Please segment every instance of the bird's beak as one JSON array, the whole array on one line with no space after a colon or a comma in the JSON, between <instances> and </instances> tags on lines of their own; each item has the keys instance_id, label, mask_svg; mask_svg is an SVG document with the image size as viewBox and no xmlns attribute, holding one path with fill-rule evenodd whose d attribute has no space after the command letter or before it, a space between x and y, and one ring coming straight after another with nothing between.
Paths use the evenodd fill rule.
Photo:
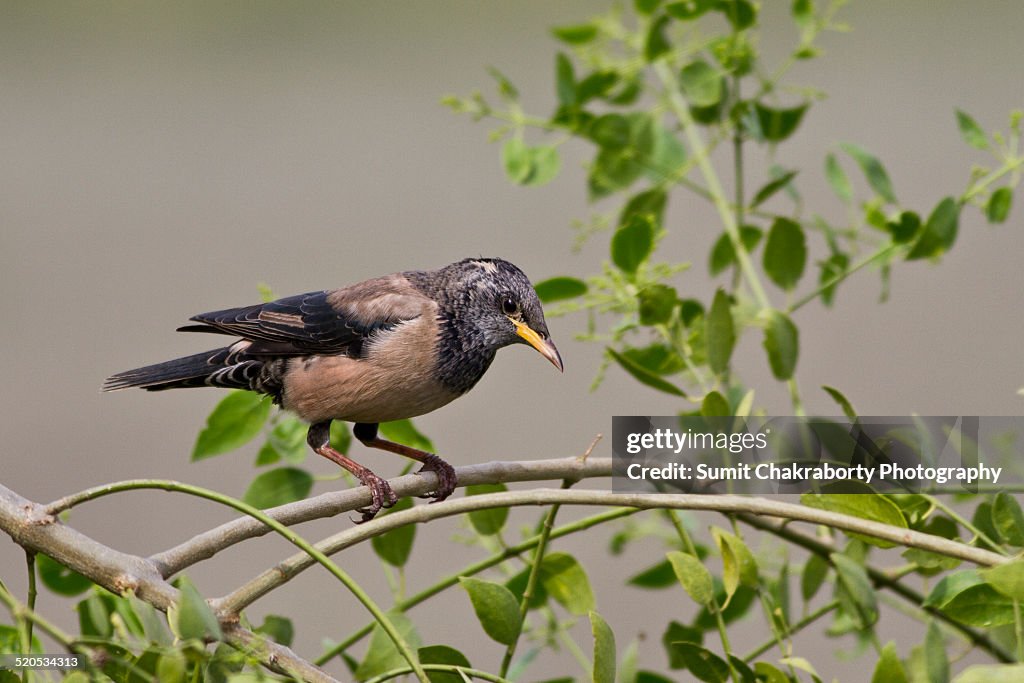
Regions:
<instances>
[{"instance_id":1,"label":"bird's beak","mask_svg":"<svg viewBox=\"0 0 1024 683\"><path fill-rule=\"evenodd\" d=\"M510 319L516 328L516 333L552 363L559 371L563 371L563 364L559 353L553 342L549 339L544 339L534 330L524 323Z\"/></svg>"}]
</instances>

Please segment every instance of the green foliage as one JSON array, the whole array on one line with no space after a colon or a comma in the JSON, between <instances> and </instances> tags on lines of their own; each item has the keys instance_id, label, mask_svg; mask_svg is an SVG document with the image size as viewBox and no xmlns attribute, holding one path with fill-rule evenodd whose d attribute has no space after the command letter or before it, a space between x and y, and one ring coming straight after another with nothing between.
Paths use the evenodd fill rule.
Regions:
<instances>
[{"instance_id":1,"label":"green foliage","mask_svg":"<svg viewBox=\"0 0 1024 683\"><path fill-rule=\"evenodd\" d=\"M518 602L513 594L504 585L469 577L461 577L459 581L468 594L474 611L485 633L498 643L509 645L518 638L522 626Z\"/></svg>"},{"instance_id":2,"label":"green foliage","mask_svg":"<svg viewBox=\"0 0 1024 683\"><path fill-rule=\"evenodd\" d=\"M235 449L249 442L260 433L269 416L272 405L268 398L246 391L231 391L221 400L207 419L206 427L199 433L192 455L192 460L198 460L221 454Z\"/></svg>"}]
</instances>

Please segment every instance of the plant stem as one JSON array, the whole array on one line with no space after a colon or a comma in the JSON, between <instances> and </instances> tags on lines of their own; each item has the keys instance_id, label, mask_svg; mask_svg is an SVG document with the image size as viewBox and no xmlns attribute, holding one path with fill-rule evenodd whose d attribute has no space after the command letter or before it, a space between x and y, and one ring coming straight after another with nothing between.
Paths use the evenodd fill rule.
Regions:
<instances>
[{"instance_id":1,"label":"plant stem","mask_svg":"<svg viewBox=\"0 0 1024 683\"><path fill-rule=\"evenodd\" d=\"M874 262L883 258L893 253L905 245L899 244L890 244L881 248L871 255L822 284L815 290L799 299L787 308L787 313L791 314L818 297L825 291L844 280L851 275Z\"/></svg>"},{"instance_id":2,"label":"plant stem","mask_svg":"<svg viewBox=\"0 0 1024 683\"><path fill-rule=\"evenodd\" d=\"M989 546L993 551L1004 555L1008 555L1007 551L999 544L992 539L982 530L949 506L942 502L937 496L931 495L924 496L938 509L945 513L956 522L974 534L977 539L982 541Z\"/></svg>"},{"instance_id":3,"label":"plant stem","mask_svg":"<svg viewBox=\"0 0 1024 683\"><path fill-rule=\"evenodd\" d=\"M723 649L725 660L729 667L731 678L737 683L739 682L739 677L730 660L731 654L731 649L720 605L716 597L712 595L707 606L713 612ZM675 510L668 510L667 514L676 532L688 553L694 557L698 557L696 546Z\"/></svg>"},{"instance_id":4,"label":"plant stem","mask_svg":"<svg viewBox=\"0 0 1024 683\"><path fill-rule=\"evenodd\" d=\"M503 551L481 561L470 565L395 605L396 610L404 612L424 602L430 598L457 584L460 577L472 576L533 548L540 542L540 534L518 544L508 547ZM594 515L554 529L549 536L550 540L588 529L605 522L634 514L640 511L633 508L621 508ZM373 627L371 622L349 636L316 659L314 663L321 666L331 659L347 649L370 633Z\"/></svg>"},{"instance_id":5,"label":"plant stem","mask_svg":"<svg viewBox=\"0 0 1024 683\"><path fill-rule=\"evenodd\" d=\"M839 600L834 600L804 617L787 629L783 635L784 638L789 638L798 633L803 629L835 609L839 606ZM772 639L767 640L742 658L744 662L750 662L758 657L770 649L777 644L777 638L773 637Z\"/></svg>"},{"instance_id":6,"label":"plant stem","mask_svg":"<svg viewBox=\"0 0 1024 683\"><path fill-rule=\"evenodd\" d=\"M770 302L762 286L759 276L742 244L736 220L708 154L685 100L679 90L669 66L663 61L655 64L654 69L667 93L669 105L682 127L692 152L703 175L712 200L733 246L738 263L758 305L763 309L771 308Z\"/></svg>"},{"instance_id":7,"label":"plant stem","mask_svg":"<svg viewBox=\"0 0 1024 683\"><path fill-rule=\"evenodd\" d=\"M561 506L556 504L551 506L544 520L540 531L538 543L534 552L527 584L521 599L519 611L520 624L525 624L525 620L529 607L529 602L535 592L539 576L541 563L551 534L554 520ZM502 661L500 672L501 677L506 677L521 634L521 630L508 646Z\"/></svg>"},{"instance_id":8,"label":"plant stem","mask_svg":"<svg viewBox=\"0 0 1024 683\"><path fill-rule=\"evenodd\" d=\"M35 560L36 556L36 552L26 548L25 553L26 561L28 586L27 591L27 608L30 612L34 612L37 596L37 584ZM31 619L27 619L25 631L25 654L28 655L32 653L33 634L33 623Z\"/></svg>"},{"instance_id":9,"label":"plant stem","mask_svg":"<svg viewBox=\"0 0 1024 683\"><path fill-rule=\"evenodd\" d=\"M509 683L507 679L482 670L450 664L425 664L421 666L425 671L440 672L446 672L458 676L462 675L464 680L471 678L477 678L494 683ZM380 683L414 672L410 667L402 667L378 675L365 681L364 683Z\"/></svg>"},{"instance_id":10,"label":"plant stem","mask_svg":"<svg viewBox=\"0 0 1024 683\"><path fill-rule=\"evenodd\" d=\"M421 683L430 683L415 654L389 618L363 589L360 585L322 552L296 533L264 512L237 499L211 490L170 480L133 480L119 483L105 487L96 487L65 498L46 508L51 514L54 509L67 509L79 503L117 491L148 489L155 489L178 492L202 498L227 506L256 519L302 550L339 580L371 614L391 640L398 651L417 675Z\"/></svg>"}]
</instances>

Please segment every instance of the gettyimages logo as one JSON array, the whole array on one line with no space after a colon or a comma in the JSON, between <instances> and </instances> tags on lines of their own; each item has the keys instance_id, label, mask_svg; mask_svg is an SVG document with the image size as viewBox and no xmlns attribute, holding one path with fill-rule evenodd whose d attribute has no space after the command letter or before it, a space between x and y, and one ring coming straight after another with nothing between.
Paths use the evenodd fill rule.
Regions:
<instances>
[{"instance_id":1,"label":"gettyimages logo","mask_svg":"<svg viewBox=\"0 0 1024 683\"><path fill-rule=\"evenodd\" d=\"M618 417L613 417L614 492L791 493L825 490L830 492L869 493L874 491L952 493L991 490L1024 480L1021 433L1024 429L1024 417L863 417L853 420L843 417Z\"/></svg>"}]
</instances>

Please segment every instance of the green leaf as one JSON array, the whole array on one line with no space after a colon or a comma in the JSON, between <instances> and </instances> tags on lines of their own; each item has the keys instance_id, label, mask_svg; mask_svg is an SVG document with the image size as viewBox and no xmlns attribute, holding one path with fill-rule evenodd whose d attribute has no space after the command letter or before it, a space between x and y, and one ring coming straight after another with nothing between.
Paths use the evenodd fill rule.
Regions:
<instances>
[{"instance_id":1,"label":"green leaf","mask_svg":"<svg viewBox=\"0 0 1024 683\"><path fill-rule=\"evenodd\" d=\"M634 215L627 224L617 230L611 241L611 257L615 265L624 272L631 275L635 273L638 268L648 257L653 249L654 239L654 226L649 218L638 215Z\"/></svg>"},{"instance_id":2,"label":"green leaf","mask_svg":"<svg viewBox=\"0 0 1024 683\"><path fill-rule=\"evenodd\" d=\"M694 107L710 107L719 103L723 99L725 86L722 74L706 62L698 59L690 63L681 70L679 80L681 89L688 102Z\"/></svg>"},{"instance_id":3,"label":"green leaf","mask_svg":"<svg viewBox=\"0 0 1024 683\"><path fill-rule=\"evenodd\" d=\"M732 415L732 411L728 401L722 394L717 391L711 391L703 399L700 410L700 414L704 417L724 417Z\"/></svg>"},{"instance_id":4,"label":"green leaf","mask_svg":"<svg viewBox=\"0 0 1024 683\"><path fill-rule=\"evenodd\" d=\"M388 564L395 567L404 567L411 553L416 533L416 524L407 524L390 530L371 539L372 548L379 558ZM390 514L412 508L413 504L412 499L406 497L399 500L386 514Z\"/></svg>"},{"instance_id":5,"label":"green leaf","mask_svg":"<svg viewBox=\"0 0 1024 683\"><path fill-rule=\"evenodd\" d=\"M439 664L471 668L470 662L462 652L451 647L443 645L420 647L417 653L421 664ZM440 671L428 671L427 675L431 683L464 683L464 679L459 674Z\"/></svg>"},{"instance_id":6,"label":"green leaf","mask_svg":"<svg viewBox=\"0 0 1024 683\"><path fill-rule=\"evenodd\" d=\"M552 28L552 33L557 39L568 44L575 45L584 44L590 42L596 38L598 31L596 26L587 22L586 24L572 25Z\"/></svg>"},{"instance_id":7,"label":"green leaf","mask_svg":"<svg viewBox=\"0 0 1024 683\"><path fill-rule=\"evenodd\" d=\"M634 6L638 14L649 16L657 9L661 2L661 0L634 0Z\"/></svg>"},{"instance_id":8,"label":"green leaf","mask_svg":"<svg viewBox=\"0 0 1024 683\"><path fill-rule=\"evenodd\" d=\"M36 554L36 564L40 579L45 586L56 594L71 597L79 595L94 585L92 581L44 554Z\"/></svg>"},{"instance_id":9,"label":"green leaf","mask_svg":"<svg viewBox=\"0 0 1024 683\"><path fill-rule=\"evenodd\" d=\"M968 588L956 594L941 607L942 612L953 618L966 624L983 628L990 628L1014 623L1014 601L987 584L980 584Z\"/></svg>"},{"instance_id":10,"label":"green leaf","mask_svg":"<svg viewBox=\"0 0 1024 683\"><path fill-rule=\"evenodd\" d=\"M395 646L393 641L378 623L374 627L370 637L370 641L363 659L359 664L354 673L356 679L365 680L400 667L407 666L407 662ZM395 611L388 611L387 615L400 636L413 650L417 650L422 644L421 639L413 623L405 614Z\"/></svg>"},{"instance_id":11,"label":"green leaf","mask_svg":"<svg viewBox=\"0 0 1024 683\"><path fill-rule=\"evenodd\" d=\"M722 375L728 368L736 337L729 296L723 289L719 288L716 292L709 312L706 318L706 337L708 365L715 374Z\"/></svg>"},{"instance_id":12,"label":"green leaf","mask_svg":"<svg viewBox=\"0 0 1024 683\"><path fill-rule=\"evenodd\" d=\"M629 119L620 114L613 113L600 116L590 123L587 132L589 138L600 147L613 150L617 150L628 146L632 139L632 129Z\"/></svg>"},{"instance_id":13,"label":"green leaf","mask_svg":"<svg viewBox=\"0 0 1024 683\"><path fill-rule=\"evenodd\" d=\"M286 617L271 614L265 617L262 625L254 629L256 632L267 636L276 642L287 647L291 645L294 639L294 627L291 620Z\"/></svg>"},{"instance_id":14,"label":"green leaf","mask_svg":"<svg viewBox=\"0 0 1024 683\"><path fill-rule=\"evenodd\" d=\"M550 303L555 301L579 297L587 293L588 289L585 282L576 278L560 276L541 281L534 286L538 298L544 303Z\"/></svg>"},{"instance_id":15,"label":"green leaf","mask_svg":"<svg viewBox=\"0 0 1024 683\"><path fill-rule=\"evenodd\" d=\"M517 89L507 77L503 73L493 66L489 66L486 70L491 77L497 82L499 94L504 101L509 102L514 102L518 101L519 93Z\"/></svg>"},{"instance_id":16,"label":"green leaf","mask_svg":"<svg viewBox=\"0 0 1024 683\"><path fill-rule=\"evenodd\" d=\"M851 403L849 401L839 390L823 384L822 389L827 392L830 396L840 407L847 418L854 422L857 418L857 414Z\"/></svg>"},{"instance_id":17,"label":"green leaf","mask_svg":"<svg viewBox=\"0 0 1024 683\"><path fill-rule=\"evenodd\" d=\"M999 188L992 193L986 205L986 217L989 222L994 223L1002 223L1006 221L1011 210L1013 195L1012 189L1008 186Z\"/></svg>"},{"instance_id":18,"label":"green leaf","mask_svg":"<svg viewBox=\"0 0 1024 683\"><path fill-rule=\"evenodd\" d=\"M608 92L619 80L619 74L614 71L597 71L590 74L580 81L577 87L577 102L579 106L595 98L602 98L607 99Z\"/></svg>"},{"instance_id":19,"label":"green leaf","mask_svg":"<svg viewBox=\"0 0 1024 683\"><path fill-rule=\"evenodd\" d=\"M912 211L902 211L897 220L891 221L887 221L886 227L892 237L893 242L898 244L907 243L917 235L920 229L921 221L917 213Z\"/></svg>"},{"instance_id":20,"label":"green leaf","mask_svg":"<svg viewBox=\"0 0 1024 683\"><path fill-rule=\"evenodd\" d=\"M1007 544L1019 547L1024 547L1024 514L1018 501L1014 496L1005 492L999 492L992 503L991 519L1000 539Z\"/></svg>"},{"instance_id":21,"label":"green leaf","mask_svg":"<svg viewBox=\"0 0 1024 683\"><path fill-rule=\"evenodd\" d=\"M935 620L930 620L926 633L924 651L928 683L949 683L949 661L945 650L944 637Z\"/></svg>"},{"instance_id":22,"label":"green leaf","mask_svg":"<svg viewBox=\"0 0 1024 683\"><path fill-rule=\"evenodd\" d=\"M826 178L833 191L845 204L851 204L853 197L852 187L848 177L839 164L837 159L833 153L828 153L825 160L825 170Z\"/></svg>"},{"instance_id":23,"label":"green leaf","mask_svg":"<svg viewBox=\"0 0 1024 683\"><path fill-rule=\"evenodd\" d=\"M416 428L413 422L408 419L380 423L380 434L383 438L400 443L413 448L433 453L436 449L430 439Z\"/></svg>"},{"instance_id":24,"label":"green leaf","mask_svg":"<svg viewBox=\"0 0 1024 683\"><path fill-rule=\"evenodd\" d=\"M918 238L905 259L910 260L936 257L951 248L957 236L960 205L953 197L946 197L934 208Z\"/></svg>"},{"instance_id":25,"label":"green leaf","mask_svg":"<svg viewBox=\"0 0 1024 683\"><path fill-rule=\"evenodd\" d=\"M767 183L759 189L751 203L751 208L754 208L765 202L780 190L790 184L799 171L794 170L783 173Z\"/></svg>"},{"instance_id":26,"label":"green leaf","mask_svg":"<svg viewBox=\"0 0 1024 683\"><path fill-rule=\"evenodd\" d=\"M208 417L204 428L199 434L191 456L192 461L207 458L233 450L245 444L259 434L270 413L272 402L253 392L239 390L231 392L220 401Z\"/></svg>"},{"instance_id":27,"label":"green leaf","mask_svg":"<svg viewBox=\"0 0 1024 683\"><path fill-rule=\"evenodd\" d=\"M589 616L594 642L594 648L592 678L593 683L615 683L616 665L616 655L614 635L611 629L603 618L595 611L590 611Z\"/></svg>"},{"instance_id":28,"label":"green leaf","mask_svg":"<svg viewBox=\"0 0 1024 683\"><path fill-rule=\"evenodd\" d=\"M500 507L473 511L468 514L469 520L476 532L482 535L487 536L498 534L504 526L509 514L509 507ZM507 491L507 486L500 483L494 484L481 484L466 486L466 495L470 496Z\"/></svg>"},{"instance_id":29,"label":"green leaf","mask_svg":"<svg viewBox=\"0 0 1024 683\"><path fill-rule=\"evenodd\" d=\"M799 350L799 336L798 329L786 315L780 311L773 310L769 313L769 317L765 332L763 345L767 353L772 371L776 379L783 381L790 379L795 371Z\"/></svg>"},{"instance_id":30,"label":"green leaf","mask_svg":"<svg viewBox=\"0 0 1024 683\"><path fill-rule=\"evenodd\" d=\"M1003 595L1015 600L1024 601L1024 561L1018 559L1008 563L990 568L980 570L980 574L985 581Z\"/></svg>"},{"instance_id":31,"label":"green leaf","mask_svg":"<svg viewBox=\"0 0 1024 683\"><path fill-rule=\"evenodd\" d=\"M670 669L681 669L686 667L686 661L673 647L673 643L688 642L700 645L704 636L700 629L685 625L673 620L668 625L661 640L668 656Z\"/></svg>"},{"instance_id":32,"label":"green leaf","mask_svg":"<svg viewBox=\"0 0 1024 683\"><path fill-rule=\"evenodd\" d=\"M723 232L718 239L712 249L709 260L709 270L712 276L716 276L736 262L736 254L731 240L728 233ZM763 234L761 230L755 226L745 225L739 228L740 240L746 252L752 252L760 241Z\"/></svg>"},{"instance_id":33,"label":"green leaf","mask_svg":"<svg viewBox=\"0 0 1024 683\"><path fill-rule=\"evenodd\" d=\"M711 574L699 559L689 554L676 551L667 552L667 558L671 564L676 577L679 582L693 600L700 605L709 605L714 596L714 589Z\"/></svg>"},{"instance_id":34,"label":"green leaf","mask_svg":"<svg viewBox=\"0 0 1024 683\"><path fill-rule=\"evenodd\" d=\"M503 146L501 158L508 179L515 184L525 184L532 172L530 160L526 145L521 138L514 137L507 140Z\"/></svg>"},{"instance_id":35,"label":"green leaf","mask_svg":"<svg viewBox=\"0 0 1024 683\"><path fill-rule=\"evenodd\" d=\"M665 8L666 13L675 18L680 20L687 21L695 19L714 8L719 4L719 0L687 0L680 2L675 2L668 4Z\"/></svg>"},{"instance_id":36,"label":"green leaf","mask_svg":"<svg viewBox=\"0 0 1024 683\"><path fill-rule=\"evenodd\" d=\"M700 645L690 642L674 642L670 647L675 656L684 664L684 668L699 680L708 683L727 683L731 677L728 663L716 654Z\"/></svg>"},{"instance_id":37,"label":"green leaf","mask_svg":"<svg viewBox=\"0 0 1024 683\"><path fill-rule=\"evenodd\" d=\"M305 459L308 452L306 437L308 429L306 425L293 417L283 415L275 424L258 454L256 464L261 465L273 464L284 458L289 464L296 465L301 464Z\"/></svg>"},{"instance_id":38,"label":"green leaf","mask_svg":"<svg viewBox=\"0 0 1024 683\"><path fill-rule=\"evenodd\" d=\"M852 516L904 529L909 528L906 519L898 506L885 496L871 493L806 493L801 496L801 503L805 506ZM871 545L882 548L894 548L897 544L889 541L850 532L845 532L851 536Z\"/></svg>"},{"instance_id":39,"label":"green leaf","mask_svg":"<svg viewBox=\"0 0 1024 683\"><path fill-rule=\"evenodd\" d=\"M895 642L889 641L882 649L877 663L872 676L871 683L909 683L909 679L897 652Z\"/></svg>"},{"instance_id":40,"label":"green leaf","mask_svg":"<svg viewBox=\"0 0 1024 683\"><path fill-rule=\"evenodd\" d=\"M656 188L635 194L626 204L620 213L618 220L618 226L624 226L630 222L634 215L638 215L647 219L656 227L662 226L664 210L667 200L667 195L663 190Z\"/></svg>"},{"instance_id":41,"label":"green leaf","mask_svg":"<svg viewBox=\"0 0 1024 683\"><path fill-rule=\"evenodd\" d=\"M888 203L894 204L898 203L894 193L891 181L884 167L878 159L863 148L853 143L841 143L840 146L846 153L850 155L861 168L871 188Z\"/></svg>"},{"instance_id":42,"label":"green leaf","mask_svg":"<svg viewBox=\"0 0 1024 683\"><path fill-rule=\"evenodd\" d=\"M351 445L352 435L347 423L339 420L333 420L330 426L330 444L332 448L341 453L348 453Z\"/></svg>"},{"instance_id":43,"label":"green leaf","mask_svg":"<svg viewBox=\"0 0 1024 683\"><path fill-rule=\"evenodd\" d=\"M168 609L168 617L172 630L177 637L183 640L192 639L204 640L208 639L219 639L223 636L218 620L209 604L199 593L192 581L186 576L181 576L178 580L178 587L180 592L177 602Z\"/></svg>"},{"instance_id":44,"label":"green leaf","mask_svg":"<svg viewBox=\"0 0 1024 683\"><path fill-rule=\"evenodd\" d=\"M967 668L955 679L953 683L1018 683L1024 679L1024 664L993 664L989 665L974 665Z\"/></svg>"},{"instance_id":45,"label":"green leaf","mask_svg":"<svg viewBox=\"0 0 1024 683\"><path fill-rule=\"evenodd\" d=\"M773 282L781 288L788 291L794 288L803 274L806 265L807 255L806 242L803 229L800 224L786 218L777 217L769 232L763 255L763 264L766 273Z\"/></svg>"},{"instance_id":46,"label":"green leaf","mask_svg":"<svg viewBox=\"0 0 1024 683\"><path fill-rule=\"evenodd\" d=\"M653 284L642 289L637 293L639 318L641 325L656 325L666 323L671 319L672 313L678 303L678 296L676 290L668 285L660 284Z\"/></svg>"},{"instance_id":47,"label":"green leaf","mask_svg":"<svg viewBox=\"0 0 1024 683\"><path fill-rule=\"evenodd\" d=\"M877 598L875 592L864 568L861 564L847 556L839 553L831 553L830 559L837 572L837 595L843 607L845 613L853 619L859 629L867 628L876 622L878 618Z\"/></svg>"},{"instance_id":48,"label":"green leaf","mask_svg":"<svg viewBox=\"0 0 1024 683\"><path fill-rule=\"evenodd\" d=\"M506 581L504 585L512 592L516 599L517 603L521 603L523 596L528 585L531 568L528 566ZM534 590L528 602L528 609L537 609L544 606L547 602L548 596L543 584L538 581L534 586Z\"/></svg>"},{"instance_id":49,"label":"green leaf","mask_svg":"<svg viewBox=\"0 0 1024 683\"><path fill-rule=\"evenodd\" d=\"M809 105L805 104L790 108L770 108L758 102L754 102L754 108L761 134L766 141L777 142L784 140L793 134L799 125Z\"/></svg>"},{"instance_id":50,"label":"green leaf","mask_svg":"<svg viewBox=\"0 0 1024 683\"><path fill-rule=\"evenodd\" d=\"M644 57L647 62L653 62L666 53L671 49L671 45L665 34L665 29L670 20L668 16L661 16L654 20L651 24L646 37L644 49Z\"/></svg>"},{"instance_id":51,"label":"green leaf","mask_svg":"<svg viewBox=\"0 0 1024 683\"><path fill-rule=\"evenodd\" d=\"M525 184L529 186L540 186L546 184L558 176L561 166L561 160L556 148L552 146L539 146L529 148L530 161L532 172Z\"/></svg>"},{"instance_id":52,"label":"green leaf","mask_svg":"<svg viewBox=\"0 0 1024 683\"><path fill-rule=\"evenodd\" d=\"M957 122L960 133L965 142L969 145L980 150L986 150L990 149L990 145L986 135L982 129L972 117L962 110L957 109L956 114Z\"/></svg>"},{"instance_id":53,"label":"green leaf","mask_svg":"<svg viewBox=\"0 0 1024 683\"><path fill-rule=\"evenodd\" d=\"M555 552L547 555L542 560L539 571L539 578L548 594L574 615L583 616L595 608L595 601L589 581L584 569L574 557L564 552Z\"/></svg>"},{"instance_id":54,"label":"green leaf","mask_svg":"<svg viewBox=\"0 0 1024 683\"><path fill-rule=\"evenodd\" d=\"M641 383L654 389L680 397L685 397L686 393L673 384L653 373L630 358L621 354L610 347L606 347L606 352L628 373Z\"/></svg>"},{"instance_id":55,"label":"green leaf","mask_svg":"<svg viewBox=\"0 0 1024 683\"><path fill-rule=\"evenodd\" d=\"M519 606L513 594L503 585L470 577L460 577L459 581L469 596L475 613L487 635L497 642L506 645L512 644L518 636L522 625L519 612Z\"/></svg>"},{"instance_id":56,"label":"green leaf","mask_svg":"<svg viewBox=\"0 0 1024 683\"><path fill-rule=\"evenodd\" d=\"M266 509L303 499L310 493L313 483L313 478L311 474L304 470L292 467L280 467L261 473L252 481L243 497L243 501L259 509Z\"/></svg>"},{"instance_id":57,"label":"green leaf","mask_svg":"<svg viewBox=\"0 0 1024 683\"><path fill-rule=\"evenodd\" d=\"M651 373L658 375L670 375L681 371L685 366L677 351L665 344L653 343L646 347L636 348L630 348L623 351L622 355Z\"/></svg>"},{"instance_id":58,"label":"green leaf","mask_svg":"<svg viewBox=\"0 0 1024 683\"><path fill-rule=\"evenodd\" d=\"M793 679L788 676L775 666L766 662L761 661L754 663L755 680L759 683L793 683Z\"/></svg>"},{"instance_id":59,"label":"green leaf","mask_svg":"<svg viewBox=\"0 0 1024 683\"><path fill-rule=\"evenodd\" d=\"M801 576L801 595L805 603L809 602L816 594L823 584L829 570L830 566L826 560L819 555L811 555L805 564Z\"/></svg>"},{"instance_id":60,"label":"green leaf","mask_svg":"<svg viewBox=\"0 0 1024 683\"><path fill-rule=\"evenodd\" d=\"M676 581L675 574L672 566L668 560L664 560L644 570L627 580L628 584L636 587L648 589L658 589L667 587L673 585Z\"/></svg>"},{"instance_id":61,"label":"green leaf","mask_svg":"<svg viewBox=\"0 0 1024 683\"><path fill-rule=\"evenodd\" d=\"M557 151L554 147L547 146L529 147L520 138L514 137L506 141L502 150L502 161L506 174L510 181L516 184L527 186L537 186L545 184L557 176L560 169L560 158Z\"/></svg>"},{"instance_id":62,"label":"green leaf","mask_svg":"<svg viewBox=\"0 0 1024 683\"><path fill-rule=\"evenodd\" d=\"M712 527L711 531L722 557L723 565L723 582L725 590L726 600L723 609L728 605L739 586L756 587L758 578L758 570L756 562L751 552L741 538L717 527Z\"/></svg>"},{"instance_id":63,"label":"green leaf","mask_svg":"<svg viewBox=\"0 0 1024 683\"><path fill-rule=\"evenodd\" d=\"M576 87L574 69L571 61L566 54L559 52L556 57L556 91L559 103L564 106L570 106L576 103Z\"/></svg>"},{"instance_id":64,"label":"green leaf","mask_svg":"<svg viewBox=\"0 0 1024 683\"><path fill-rule=\"evenodd\" d=\"M948 574L941 579L934 587L924 601L923 606L941 608L948 604L959 594L970 588L984 584L984 580L978 570L971 569Z\"/></svg>"},{"instance_id":65,"label":"green leaf","mask_svg":"<svg viewBox=\"0 0 1024 683\"><path fill-rule=\"evenodd\" d=\"M738 31L748 28L753 25L756 18L756 10L753 4L745 0L725 0L718 3L715 9L723 12L736 31Z\"/></svg>"}]
</instances>

